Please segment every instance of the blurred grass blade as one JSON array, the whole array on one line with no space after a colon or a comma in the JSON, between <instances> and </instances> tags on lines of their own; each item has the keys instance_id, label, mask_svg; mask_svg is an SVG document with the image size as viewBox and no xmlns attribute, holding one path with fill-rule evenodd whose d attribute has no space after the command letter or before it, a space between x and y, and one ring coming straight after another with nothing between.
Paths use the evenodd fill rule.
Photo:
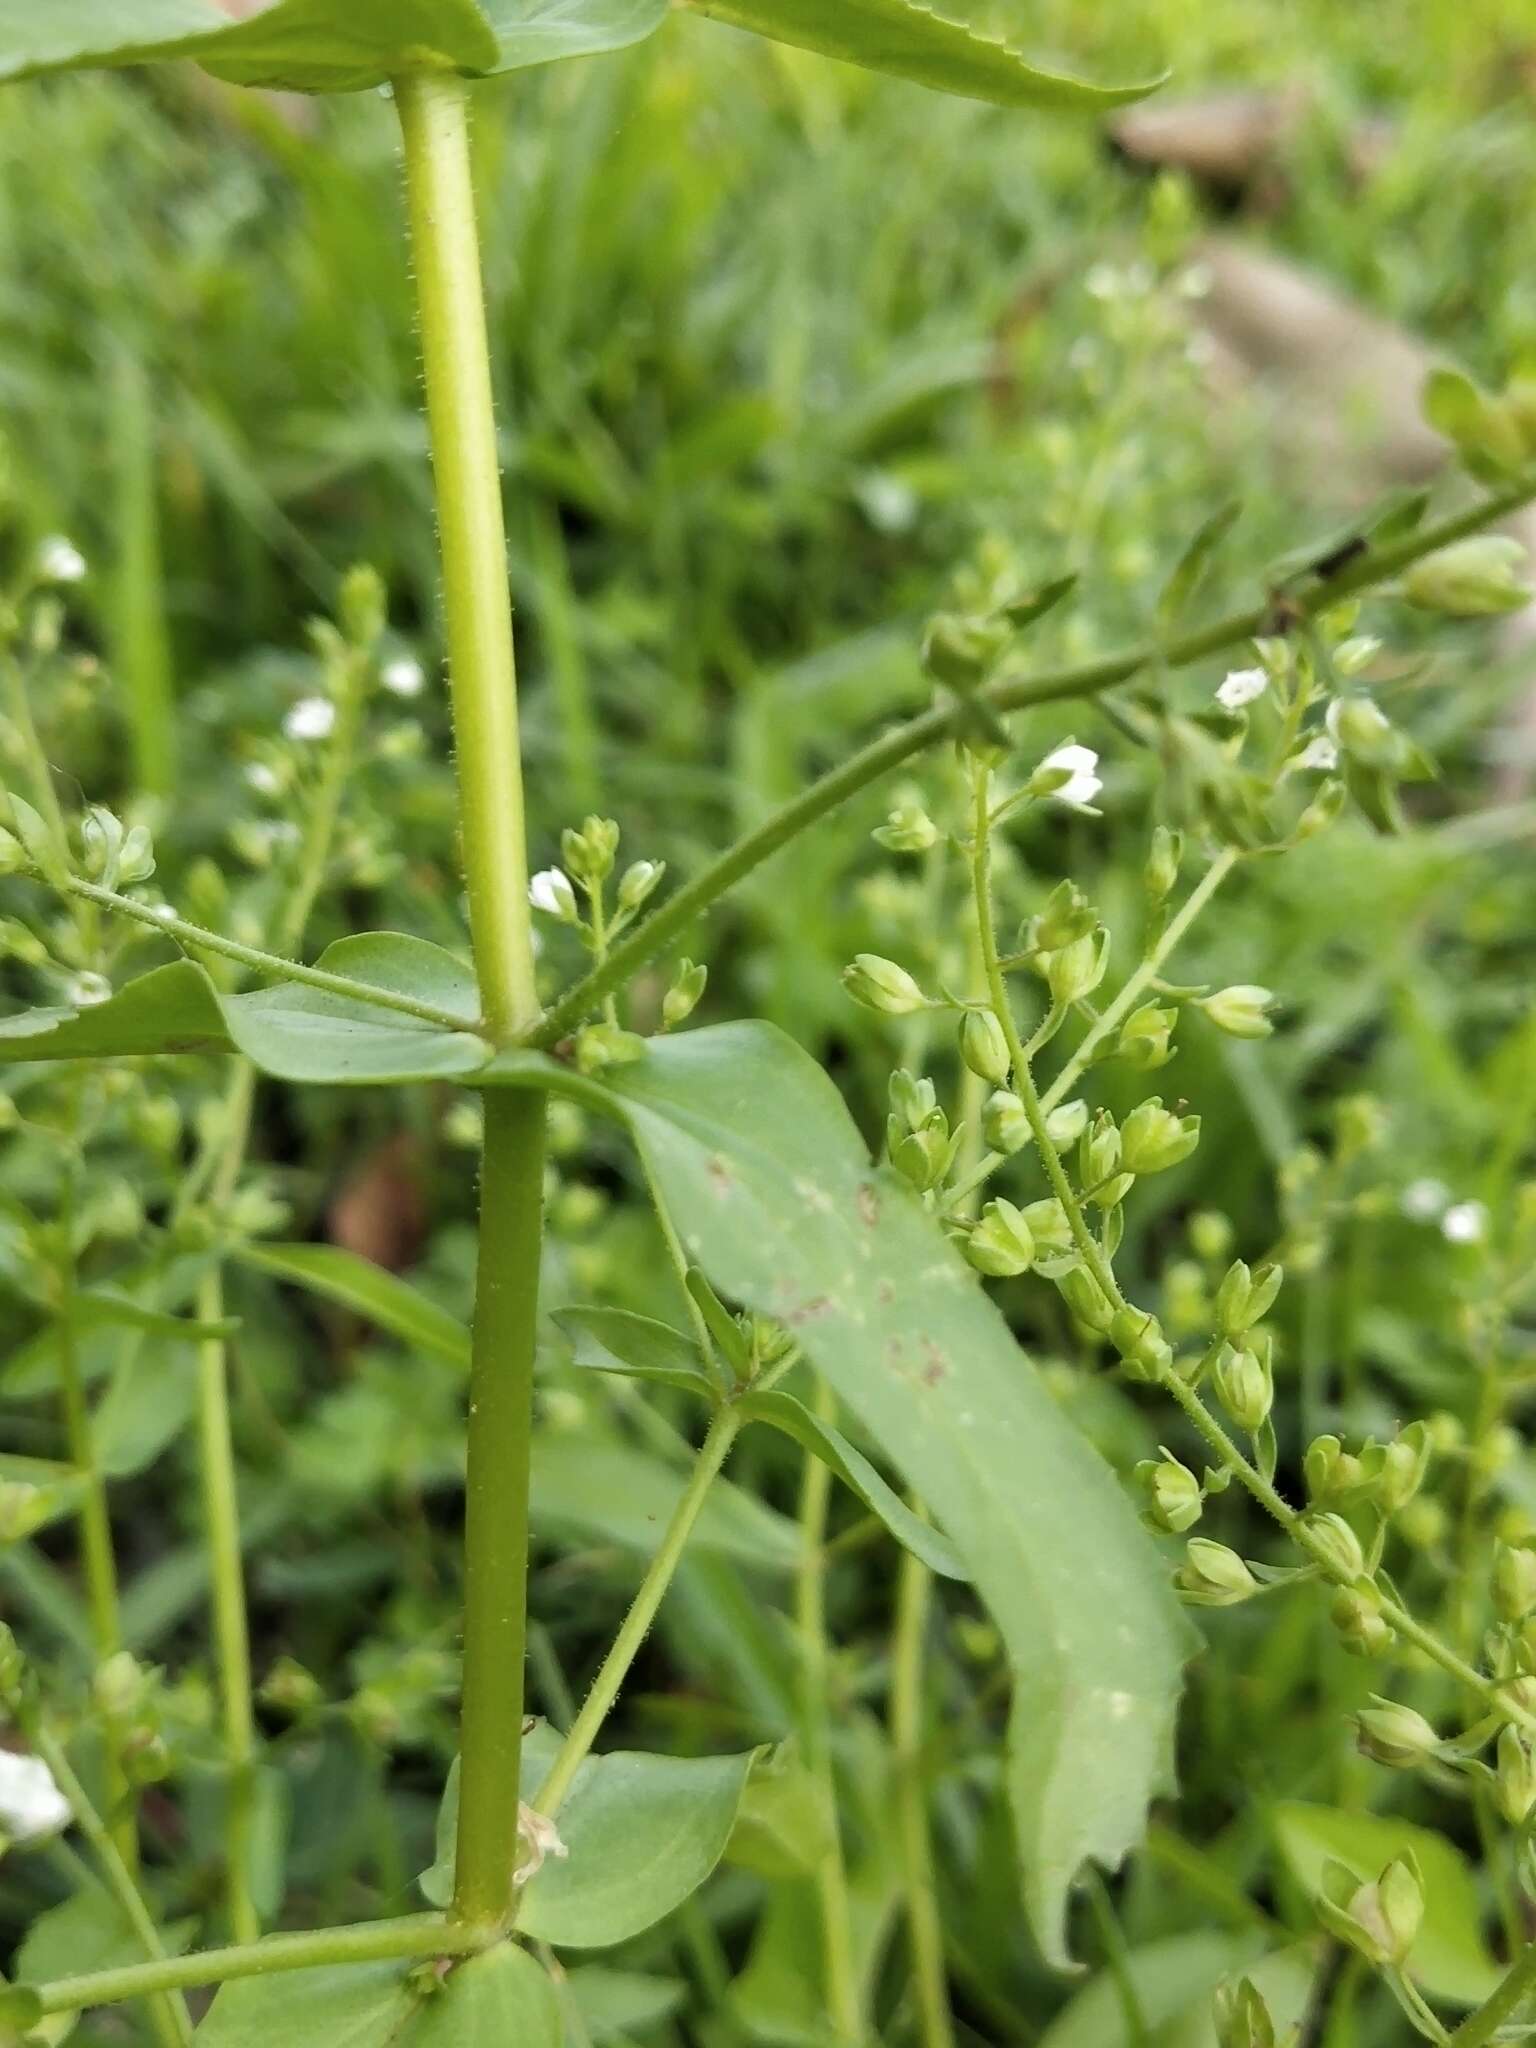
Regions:
<instances>
[{"instance_id":1,"label":"blurred grass blade","mask_svg":"<svg viewBox=\"0 0 1536 2048\"><path fill-rule=\"evenodd\" d=\"M683 0L683 4L713 19L771 38L949 93L1015 107L1102 109L1143 97L1162 80L1106 85L1040 69L1004 41L988 38L909 0L734 0Z\"/></svg>"},{"instance_id":2,"label":"blurred grass blade","mask_svg":"<svg viewBox=\"0 0 1536 2048\"><path fill-rule=\"evenodd\" d=\"M399 1276L342 1247L330 1245L252 1243L237 1248L232 1256L254 1270L265 1272L351 1310L412 1349L459 1368L468 1368L470 1343L468 1327Z\"/></svg>"},{"instance_id":3,"label":"blurred grass blade","mask_svg":"<svg viewBox=\"0 0 1536 2048\"><path fill-rule=\"evenodd\" d=\"M146 792L163 799L172 795L176 783L177 743L173 663L168 627L157 485L156 430L152 393L141 362L124 350L115 363L111 392L112 443L116 456L116 558L111 604L110 639L114 666L128 701L137 775Z\"/></svg>"}]
</instances>

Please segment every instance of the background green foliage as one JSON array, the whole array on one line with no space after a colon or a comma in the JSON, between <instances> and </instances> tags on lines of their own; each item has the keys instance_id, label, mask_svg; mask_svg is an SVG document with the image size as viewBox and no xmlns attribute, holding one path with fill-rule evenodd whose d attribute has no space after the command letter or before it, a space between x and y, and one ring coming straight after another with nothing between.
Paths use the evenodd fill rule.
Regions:
<instances>
[{"instance_id":1,"label":"background green foliage","mask_svg":"<svg viewBox=\"0 0 1536 2048\"><path fill-rule=\"evenodd\" d=\"M1214 407L1192 358L1178 282L1206 225L1194 195L1115 164L1091 128L950 103L688 23L629 53L483 88L476 132L523 652L535 861L556 857L559 826L593 807L622 820L626 846L684 872L865 730L924 701L917 632L956 563L999 534L1034 577L1081 570L1080 598L1038 630L1041 655L1085 656L1138 630L1182 544L1219 496L1245 504L1210 595L1247 595L1234 571L1310 534L1355 478L1311 471L1244 405ZM9 552L65 531L91 563L37 708L49 751L95 800L135 810L134 746L155 782L160 883L178 906L239 926L272 894L308 772L281 719L314 682L301 628L360 558L386 576L397 653L437 673L432 534L390 112L371 95L288 110L170 72L54 83L8 96L0 136L0 380ZM1498 1210L1528 1160L1535 1109L1529 806L1489 809L1487 739L1512 681L1475 630L1402 682L1392 708L1443 764L1403 841L1352 825L1286 860L1250 869L1180 958L1182 980L1264 982L1285 1000L1281 1034L1258 1047L1190 1035L1168 1087L1205 1117L1200 1153L1134 1209L1122 1267L1143 1298L1206 1284L1189 1216L1220 1210L1244 1256L1288 1243L1280 1455L1343 1412L1358 1432L1434 1409L1468 1421L1484 1256L1403 1213L1403 1191L1426 1176ZM391 1345L251 1267L231 1283L253 1624L271 1734L264 1905L295 1924L409 1909L452 1743L461 1380L451 1360ZM1249 231L1338 279L1493 381L1536 333L1528 18L1514 0L1389 7L1058 0L1032 10L1031 43L1083 72L1312 88L1283 211ZM1296 1804L1390 1806L1397 1789L1351 1752L1345 1716L1371 1687L1305 1591L1213 1616L1182 1727L1181 1788L1115 1903L1155 2023L1175 2017L1282 1924L1309 1930ZM885 791L862 800L732 898L692 949L712 967L703 1016L766 1015L828 1063L873 1138L898 1041L841 995L837 971L859 949L954 964L916 869L870 846ZM795 1451L754 1431L706 1518L612 1738L681 1751L741 1750L789 1729ZM619 1617L679 1463L684 1401L573 1371L551 1325L540 1413L534 1703L563 1722ZM1108 2044L1121 2024L1111 1982L1046 2037L1064 1997L1023 1936L997 1756L1006 1703L996 1640L964 1588L944 1588L932 1659L941 1909L968 2039ZM473 1132L447 1093L296 1094L265 1087L247 1194L256 1233L324 1237L339 1191L390 1166L369 1217L445 1311L468 1306ZM195 1765L207 1720L189 1351L125 1345L108 1324L87 1345L116 1472L132 1648L178 1675L163 1720ZM799 1895L747 1859L662 1930L641 1937L583 1997L592 2039L811 2042ZM441 691L377 703L309 948L375 926L456 944L459 927ZM547 1304L593 1299L680 1319L617 1139L558 1110ZM871 1928L888 1908L883 1690L890 1552L852 1535L830 1581L841 1772ZM1036 715L1026 745L1089 738L1108 764L1102 820L1051 815L1017 840L1023 894L1073 872L1131 934L1155 771L1096 711ZM51 1366L11 1207L54 1199L54 1112L0 1150L7 1450L57 1456ZM119 1279L176 1171L130 1080L96 1141L89 1279ZM1071 1409L1122 1469L1151 1451L1168 1419L1083 1367L1053 1293L1013 1282L1001 1302ZM86 1641L67 1525L0 1551L0 1597L78 1683ZM62 1860L0 1863L0 1935L70 1888ZM174 1856L187 1914L217 1890L217 1831L193 1796ZM1362 188L1344 170L1347 135L1368 114L1396 124L1384 168ZM1513 1444L1491 1481L1512 1518L1536 1509L1536 1468ZM1463 1809L1419 1792L1398 1804L1476 1853ZM4 976L18 1004L60 991L11 941ZM1368 2002L1337 2048L1397 2038ZM48 1968L84 1968L111 1944L85 1929ZM144 710L168 676L178 704L170 739ZM1191 706L1208 698L1217 668L1170 686ZM893 1989L880 2008L893 2042L912 2025ZM1480 1968L1477 1929L1449 1937L1464 1970ZM173 1084L190 1118L209 1091L192 1072ZM942 809L948 768L935 760L918 779ZM1382 1107L1374 1121L1335 1106L1368 1090ZM577 963L550 930L550 983ZM237 877L222 906L207 860Z\"/></svg>"}]
</instances>

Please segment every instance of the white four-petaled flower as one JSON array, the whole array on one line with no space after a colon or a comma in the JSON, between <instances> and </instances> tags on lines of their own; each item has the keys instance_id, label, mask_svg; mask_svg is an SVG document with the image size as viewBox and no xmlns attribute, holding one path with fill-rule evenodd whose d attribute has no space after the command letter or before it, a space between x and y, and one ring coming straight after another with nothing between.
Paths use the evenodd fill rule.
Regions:
<instances>
[{"instance_id":1,"label":"white four-petaled flower","mask_svg":"<svg viewBox=\"0 0 1536 2048\"><path fill-rule=\"evenodd\" d=\"M72 1809L45 1762L41 1758L0 1749L0 1832L19 1843L62 1830L72 1820Z\"/></svg>"},{"instance_id":2,"label":"white four-petaled flower","mask_svg":"<svg viewBox=\"0 0 1536 2048\"><path fill-rule=\"evenodd\" d=\"M1102 779L1097 773L1099 757L1095 750L1075 742L1063 745L1045 757L1035 772L1035 778L1049 784L1040 792L1074 808L1084 808L1090 805L1103 786Z\"/></svg>"},{"instance_id":3,"label":"white four-petaled flower","mask_svg":"<svg viewBox=\"0 0 1536 2048\"><path fill-rule=\"evenodd\" d=\"M569 877L559 867L552 867L535 874L531 879L528 892L530 905L535 909L566 922L574 922L577 915L575 892Z\"/></svg>"},{"instance_id":4,"label":"white four-petaled flower","mask_svg":"<svg viewBox=\"0 0 1536 2048\"><path fill-rule=\"evenodd\" d=\"M1269 678L1265 670L1257 667L1230 671L1215 691L1217 703L1229 711L1239 710L1263 695L1268 688Z\"/></svg>"},{"instance_id":5,"label":"white four-petaled flower","mask_svg":"<svg viewBox=\"0 0 1536 2048\"><path fill-rule=\"evenodd\" d=\"M336 707L330 699L315 695L299 700L288 710L283 722L283 731L288 738L301 741L316 741L326 739L334 729L336 718Z\"/></svg>"},{"instance_id":6,"label":"white four-petaled flower","mask_svg":"<svg viewBox=\"0 0 1536 2048\"><path fill-rule=\"evenodd\" d=\"M1339 756L1336 742L1326 734L1319 734L1310 740L1298 759L1298 766L1303 769L1330 772L1337 768Z\"/></svg>"}]
</instances>

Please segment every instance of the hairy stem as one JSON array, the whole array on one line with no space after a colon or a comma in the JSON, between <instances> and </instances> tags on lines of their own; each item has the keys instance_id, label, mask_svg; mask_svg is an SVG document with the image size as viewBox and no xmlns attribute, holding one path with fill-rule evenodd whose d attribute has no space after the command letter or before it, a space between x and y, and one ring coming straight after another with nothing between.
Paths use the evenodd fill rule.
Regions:
<instances>
[{"instance_id":1,"label":"hairy stem","mask_svg":"<svg viewBox=\"0 0 1536 2048\"><path fill-rule=\"evenodd\" d=\"M68 894L159 932L192 952L202 952L230 960L265 978L300 983L336 996L405 1015L455 1031L471 1029L463 1017L397 992L307 965L275 953L247 946L174 916L165 916L153 907L73 876L55 878L40 876L35 878Z\"/></svg>"},{"instance_id":2,"label":"hairy stem","mask_svg":"<svg viewBox=\"0 0 1536 2048\"><path fill-rule=\"evenodd\" d=\"M466 85L455 77L419 74L397 80L428 416L436 486L464 865L475 959L487 1029L500 1042L532 1029L538 1010L529 908L525 819L511 610L491 373L470 158ZM542 1226L544 1098L487 1094L469 1408L460 1818L453 1917L470 1927L502 1927L510 1914L516 1865L524 1683L532 1390Z\"/></svg>"},{"instance_id":3,"label":"hairy stem","mask_svg":"<svg viewBox=\"0 0 1536 2048\"><path fill-rule=\"evenodd\" d=\"M153 1966L167 1963L164 1947L132 1870L119 1851L108 1827L96 1810L71 1765L63 1746L40 1725L30 1727L28 1736L73 1810L74 1818L92 1848L108 1886L131 1931ZM148 1995L151 2015L158 2036L180 2048L191 2041L193 2029L184 2000L155 1995L164 1988L150 1982L122 1994L126 1997Z\"/></svg>"},{"instance_id":4,"label":"hairy stem","mask_svg":"<svg viewBox=\"0 0 1536 2048\"><path fill-rule=\"evenodd\" d=\"M1518 2014L1529 1997L1536 1993L1536 1944L1530 1944L1518 1955L1499 1985L1485 2004L1467 2018L1451 2037L1451 2048L1487 2048L1503 2025Z\"/></svg>"},{"instance_id":5,"label":"hairy stem","mask_svg":"<svg viewBox=\"0 0 1536 2048\"><path fill-rule=\"evenodd\" d=\"M615 946L608 959L567 990L525 1038L544 1047L556 1043L682 933L692 921L771 856L844 801L932 745L955 736L972 714L964 705L948 704L923 713L876 739L765 818ZM1124 683L1147 668L1182 668L1275 626L1273 602L1265 600L1163 644L1150 640L1094 661L1022 677L1004 677L976 694L979 705L1000 713L1099 693ZM1340 570L1286 596L1293 613L1312 615L1392 577L1434 551L1491 525L1536 496L1536 471L1387 548L1367 548Z\"/></svg>"},{"instance_id":6,"label":"hairy stem","mask_svg":"<svg viewBox=\"0 0 1536 2048\"><path fill-rule=\"evenodd\" d=\"M576 1719L531 1804L539 1812L554 1819L570 1789L580 1765L589 1754L652 1625L708 1495L742 1426L740 1417L728 1406L715 1414L690 1477L656 1553Z\"/></svg>"},{"instance_id":7,"label":"hairy stem","mask_svg":"<svg viewBox=\"0 0 1536 2048\"><path fill-rule=\"evenodd\" d=\"M45 2016L114 2004L157 1992L219 1984L249 1977L344 1964L396 1959L406 1960L468 1955L487 1945L486 1937L435 1914L397 1920L267 1936L252 1944L230 1946L54 1980L37 1987Z\"/></svg>"}]
</instances>

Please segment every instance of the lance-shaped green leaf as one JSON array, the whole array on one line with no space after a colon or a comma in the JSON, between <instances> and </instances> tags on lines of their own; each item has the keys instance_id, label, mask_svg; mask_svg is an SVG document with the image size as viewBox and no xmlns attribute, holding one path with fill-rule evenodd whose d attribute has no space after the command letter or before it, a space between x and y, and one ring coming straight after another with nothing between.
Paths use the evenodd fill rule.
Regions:
<instances>
[{"instance_id":1,"label":"lance-shaped green leaf","mask_svg":"<svg viewBox=\"0 0 1536 2048\"><path fill-rule=\"evenodd\" d=\"M481 1007L472 974L446 950L405 935L373 932L342 940L324 952L316 969L356 984L356 996L293 980L235 996L222 996L204 970L190 961L177 961L136 978L103 1002L71 1008L39 1008L0 1020L0 1061L107 1058L240 1051L271 1077L316 1084L375 1085L468 1075L486 1062L491 1048L474 1030ZM372 987L382 994L377 1004L364 993Z\"/></svg>"},{"instance_id":2,"label":"lance-shaped green leaf","mask_svg":"<svg viewBox=\"0 0 1536 2048\"><path fill-rule=\"evenodd\" d=\"M240 1263L293 1284L358 1314L413 1350L467 1371L471 1336L466 1325L402 1278L343 1248L329 1245L260 1243L241 1246L233 1253Z\"/></svg>"},{"instance_id":3,"label":"lance-shaped green leaf","mask_svg":"<svg viewBox=\"0 0 1536 2048\"><path fill-rule=\"evenodd\" d=\"M749 1393L738 1401L739 1412L751 1419L765 1422L785 1433L828 1466L885 1525L892 1535L932 1570L942 1576L965 1581L970 1575L957 1552L937 1530L909 1509L868 1460L840 1432L817 1417L792 1395L774 1389Z\"/></svg>"},{"instance_id":4,"label":"lance-shaped green leaf","mask_svg":"<svg viewBox=\"0 0 1536 2048\"><path fill-rule=\"evenodd\" d=\"M553 1321L573 1342L573 1363L580 1367L670 1385L711 1400L717 1392L697 1343L690 1337L655 1319L621 1310L590 1306L574 1306L555 1311Z\"/></svg>"},{"instance_id":5,"label":"lance-shaped green leaf","mask_svg":"<svg viewBox=\"0 0 1536 2048\"><path fill-rule=\"evenodd\" d=\"M911 0L790 0L683 0L683 4L710 18L777 40L946 92L1009 106L1103 109L1143 97L1162 80L1103 85L1039 68L1008 42L983 36Z\"/></svg>"},{"instance_id":6,"label":"lance-shaped green leaf","mask_svg":"<svg viewBox=\"0 0 1536 2048\"><path fill-rule=\"evenodd\" d=\"M786 1036L763 1024L714 1027L652 1042L644 1057L602 1084L533 1054L506 1055L485 1071L486 1082L558 1087L627 1118L690 1256L726 1296L785 1322L835 1391L931 1511L963 1560L1001 1630L1015 1680L1008 1774L1031 1918L1045 1953L1064 1962L1067 1892L1086 1858L1115 1864L1140 1837L1149 1798L1169 1781L1172 1722L1193 1631L1172 1597L1160 1558L1111 1473L1054 1402L999 1314L920 1202L897 1176L874 1168L833 1084Z\"/></svg>"}]
</instances>

